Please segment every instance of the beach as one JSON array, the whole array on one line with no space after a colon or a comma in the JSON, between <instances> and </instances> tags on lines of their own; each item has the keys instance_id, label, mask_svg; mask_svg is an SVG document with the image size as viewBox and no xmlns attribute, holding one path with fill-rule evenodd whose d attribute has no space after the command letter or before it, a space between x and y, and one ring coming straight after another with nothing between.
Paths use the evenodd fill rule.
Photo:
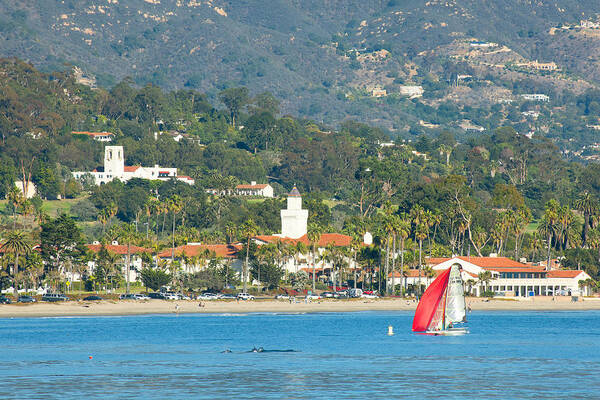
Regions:
<instances>
[{"instance_id":1,"label":"beach","mask_svg":"<svg viewBox=\"0 0 600 400\"><path fill-rule=\"evenodd\" d=\"M249 301L200 301L196 300L180 301L153 300L140 301L121 301L105 300L96 302L88 301L72 301L61 303L51 303L41 302L30 304L20 304L0 305L0 318L27 317L93 316L100 315L126 315L184 313L230 313L234 314L257 313L300 313L333 312L388 311L414 310L417 304L414 300L392 299L314 300L307 304L302 298L292 303L286 300L260 299ZM523 300L499 299L467 298L467 307L474 311L487 310L532 311L537 310L555 311L578 310L593 310L600 309L600 298L586 298L573 303L570 297L538 297Z\"/></svg>"}]
</instances>

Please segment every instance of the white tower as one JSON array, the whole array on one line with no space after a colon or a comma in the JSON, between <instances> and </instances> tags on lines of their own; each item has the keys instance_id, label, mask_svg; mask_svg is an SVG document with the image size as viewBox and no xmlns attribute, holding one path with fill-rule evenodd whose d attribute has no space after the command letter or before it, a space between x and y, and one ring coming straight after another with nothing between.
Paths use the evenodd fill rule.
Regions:
<instances>
[{"instance_id":1,"label":"white tower","mask_svg":"<svg viewBox=\"0 0 600 400\"><path fill-rule=\"evenodd\" d=\"M300 238L307 233L308 210L302 209L302 201L301 194L295 186L288 195L287 202L287 209L281 210L282 231L281 236L296 239Z\"/></svg>"},{"instance_id":2,"label":"white tower","mask_svg":"<svg viewBox=\"0 0 600 400\"><path fill-rule=\"evenodd\" d=\"M105 146L104 167L104 171L106 175L111 175L111 178L122 178L124 173L124 163L123 146Z\"/></svg>"}]
</instances>

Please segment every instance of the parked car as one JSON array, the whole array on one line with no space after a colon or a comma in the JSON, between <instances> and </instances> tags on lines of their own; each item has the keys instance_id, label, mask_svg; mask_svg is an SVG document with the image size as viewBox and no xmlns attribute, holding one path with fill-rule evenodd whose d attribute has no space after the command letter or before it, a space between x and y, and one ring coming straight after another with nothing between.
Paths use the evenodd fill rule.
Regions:
<instances>
[{"instance_id":1,"label":"parked car","mask_svg":"<svg viewBox=\"0 0 600 400\"><path fill-rule=\"evenodd\" d=\"M20 303L31 303L36 302L36 299L34 297L25 295L23 296L19 296L18 300L16 300Z\"/></svg>"},{"instance_id":2,"label":"parked car","mask_svg":"<svg viewBox=\"0 0 600 400\"><path fill-rule=\"evenodd\" d=\"M349 289L348 291L349 297L354 298L358 298L362 296L363 294L363 290L358 288L356 289Z\"/></svg>"},{"instance_id":3,"label":"parked car","mask_svg":"<svg viewBox=\"0 0 600 400\"><path fill-rule=\"evenodd\" d=\"M11 304L12 302L12 300L7 297L3 295L0 295L0 304Z\"/></svg>"},{"instance_id":4,"label":"parked car","mask_svg":"<svg viewBox=\"0 0 600 400\"><path fill-rule=\"evenodd\" d=\"M321 296L317 294L313 293L314 294L308 294L305 298L309 300L317 300L322 299L322 296Z\"/></svg>"},{"instance_id":5,"label":"parked car","mask_svg":"<svg viewBox=\"0 0 600 400\"><path fill-rule=\"evenodd\" d=\"M101 297L96 295L91 295L84 298L82 299L85 301L96 301L105 300Z\"/></svg>"},{"instance_id":6,"label":"parked car","mask_svg":"<svg viewBox=\"0 0 600 400\"><path fill-rule=\"evenodd\" d=\"M232 294L219 294L217 297L219 298L217 299L230 300L236 299L236 296Z\"/></svg>"},{"instance_id":7,"label":"parked car","mask_svg":"<svg viewBox=\"0 0 600 400\"><path fill-rule=\"evenodd\" d=\"M166 299L165 295L163 293L157 292L151 292L153 293L149 293L148 296L151 299Z\"/></svg>"},{"instance_id":8,"label":"parked car","mask_svg":"<svg viewBox=\"0 0 600 400\"><path fill-rule=\"evenodd\" d=\"M284 300L289 300L290 296L287 294L279 294L275 296L275 299Z\"/></svg>"},{"instance_id":9,"label":"parked car","mask_svg":"<svg viewBox=\"0 0 600 400\"><path fill-rule=\"evenodd\" d=\"M321 292L321 297L324 298L332 298L336 297L336 293L327 291L322 293Z\"/></svg>"},{"instance_id":10,"label":"parked car","mask_svg":"<svg viewBox=\"0 0 600 400\"><path fill-rule=\"evenodd\" d=\"M361 294L361 298L367 298L372 299L379 298L375 291L364 291L362 295Z\"/></svg>"},{"instance_id":11,"label":"parked car","mask_svg":"<svg viewBox=\"0 0 600 400\"><path fill-rule=\"evenodd\" d=\"M167 300L178 300L180 299L178 294L173 292L163 292L164 298Z\"/></svg>"},{"instance_id":12,"label":"parked car","mask_svg":"<svg viewBox=\"0 0 600 400\"><path fill-rule=\"evenodd\" d=\"M135 294L129 293L131 294L121 294L119 297L120 300L136 300Z\"/></svg>"},{"instance_id":13,"label":"parked car","mask_svg":"<svg viewBox=\"0 0 600 400\"><path fill-rule=\"evenodd\" d=\"M237 295L237 299L242 300L254 300L255 298L254 296L247 293L240 293Z\"/></svg>"},{"instance_id":14,"label":"parked car","mask_svg":"<svg viewBox=\"0 0 600 400\"><path fill-rule=\"evenodd\" d=\"M69 298L63 294L57 293L48 293L42 296L42 301L52 302L67 301L69 300Z\"/></svg>"},{"instance_id":15,"label":"parked car","mask_svg":"<svg viewBox=\"0 0 600 400\"><path fill-rule=\"evenodd\" d=\"M216 300L219 298L217 294L213 293L203 293L202 295L201 293L198 297L199 300Z\"/></svg>"},{"instance_id":16,"label":"parked car","mask_svg":"<svg viewBox=\"0 0 600 400\"><path fill-rule=\"evenodd\" d=\"M141 293L137 294L134 294L136 300L148 300L151 298L145 294Z\"/></svg>"}]
</instances>

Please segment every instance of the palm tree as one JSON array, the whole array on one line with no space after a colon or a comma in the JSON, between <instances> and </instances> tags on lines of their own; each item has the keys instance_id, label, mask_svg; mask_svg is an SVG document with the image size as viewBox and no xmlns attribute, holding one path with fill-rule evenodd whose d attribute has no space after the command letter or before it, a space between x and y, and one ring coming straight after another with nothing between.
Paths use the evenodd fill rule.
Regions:
<instances>
[{"instance_id":1,"label":"palm tree","mask_svg":"<svg viewBox=\"0 0 600 400\"><path fill-rule=\"evenodd\" d=\"M430 283L430 279L435 276L435 272L433 268L432 267L428 265L423 268L423 272L425 276L427 279L427 285L428 287Z\"/></svg>"},{"instance_id":2,"label":"palm tree","mask_svg":"<svg viewBox=\"0 0 600 400\"><path fill-rule=\"evenodd\" d=\"M125 275L126 281L126 293L129 293L130 289L130 281L131 259L131 244L137 237L135 229L131 224L124 224L126 223L120 225L116 233L120 239L126 243L127 247L126 271Z\"/></svg>"},{"instance_id":3,"label":"palm tree","mask_svg":"<svg viewBox=\"0 0 600 400\"><path fill-rule=\"evenodd\" d=\"M248 219L241 227L241 232L243 236L246 240L246 254L244 266L243 271L243 292L246 293L247 291L248 263L249 263L249 252L250 242L252 237L256 236L258 230L257 226L252 219Z\"/></svg>"},{"instance_id":4,"label":"palm tree","mask_svg":"<svg viewBox=\"0 0 600 400\"><path fill-rule=\"evenodd\" d=\"M483 293L487 291L487 286L492 279L492 276L490 271L483 271L478 274L478 280L482 286L483 291L481 292Z\"/></svg>"},{"instance_id":5,"label":"palm tree","mask_svg":"<svg viewBox=\"0 0 600 400\"><path fill-rule=\"evenodd\" d=\"M422 246L423 240L427 237L428 231L428 227L425 223L421 223L417 225L416 224L415 232L415 236L419 243L419 293L420 295L421 285L421 281L422 259Z\"/></svg>"},{"instance_id":6,"label":"palm tree","mask_svg":"<svg viewBox=\"0 0 600 400\"><path fill-rule=\"evenodd\" d=\"M183 207L183 203L180 196L174 194L167 202L168 209L172 212L173 219L172 224L172 241L171 258L171 262L175 261L174 260L175 242L175 230L176 214L181 211Z\"/></svg>"},{"instance_id":7,"label":"palm tree","mask_svg":"<svg viewBox=\"0 0 600 400\"><path fill-rule=\"evenodd\" d=\"M400 272L401 286L404 290L406 285L406 279L403 285L402 281L404 278L404 254L405 240L409 237L411 228L410 221L405 213L399 220L396 229L398 234L400 238L401 252L401 263ZM404 293L401 290L401 295Z\"/></svg>"},{"instance_id":8,"label":"palm tree","mask_svg":"<svg viewBox=\"0 0 600 400\"><path fill-rule=\"evenodd\" d=\"M24 199L24 200L21 204L20 208L24 218L23 226L25 226L25 222L27 221L28 216L33 214L35 210L33 204L30 200L26 199Z\"/></svg>"},{"instance_id":9,"label":"palm tree","mask_svg":"<svg viewBox=\"0 0 600 400\"><path fill-rule=\"evenodd\" d=\"M552 243L552 237L557 227L560 211L560 207L559 203L555 200L551 200L546 203L545 211L540 224L538 227L538 231L541 235L545 235L547 238L547 260L546 269L550 269L550 251Z\"/></svg>"},{"instance_id":10,"label":"palm tree","mask_svg":"<svg viewBox=\"0 0 600 400\"><path fill-rule=\"evenodd\" d=\"M315 292L316 282L316 247L320 241L323 229L319 224L313 222L308 225L307 232L307 236L312 248L312 291Z\"/></svg>"},{"instance_id":11,"label":"palm tree","mask_svg":"<svg viewBox=\"0 0 600 400\"><path fill-rule=\"evenodd\" d=\"M22 193L16 186L12 185L9 190L7 194L7 198L9 203L13 205L13 230L17 229L16 228L16 213L19 207L25 199Z\"/></svg>"},{"instance_id":12,"label":"palm tree","mask_svg":"<svg viewBox=\"0 0 600 400\"><path fill-rule=\"evenodd\" d=\"M27 254L31 249L31 245L29 241L24 232L18 231L13 231L8 234L4 244L2 244L1 248L10 253L14 254L15 258L13 272L14 285L14 289L15 297L18 297L18 285L19 263L19 256Z\"/></svg>"},{"instance_id":13,"label":"palm tree","mask_svg":"<svg viewBox=\"0 0 600 400\"><path fill-rule=\"evenodd\" d=\"M301 241L298 241L292 249L294 256L295 269L295 273L298 273L299 258L303 255L307 255L308 249L305 243Z\"/></svg>"},{"instance_id":14,"label":"palm tree","mask_svg":"<svg viewBox=\"0 0 600 400\"><path fill-rule=\"evenodd\" d=\"M582 234L582 245L585 246L587 242L587 239L590 222L590 216L598 212L598 205L596 199L594 199L590 193L586 191L575 201L575 208L583 213L584 217L584 226Z\"/></svg>"}]
</instances>

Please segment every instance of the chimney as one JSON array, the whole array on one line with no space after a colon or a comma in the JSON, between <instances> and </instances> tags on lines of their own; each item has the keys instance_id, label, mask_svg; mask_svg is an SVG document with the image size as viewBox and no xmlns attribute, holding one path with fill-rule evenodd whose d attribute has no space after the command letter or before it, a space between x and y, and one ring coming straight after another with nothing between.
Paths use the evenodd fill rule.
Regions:
<instances>
[{"instance_id":1,"label":"chimney","mask_svg":"<svg viewBox=\"0 0 600 400\"><path fill-rule=\"evenodd\" d=\"M496 253L491 253L490 252L489 257L498 257L498 254Z\"/></svg>"},{"instance_id":2,"label":"chimney","mask_svg":"<svg viewBox=\"0 0 600 400\"><path fill-rule=\"evenodd\" d=\"M251 185L254 186L256 185L256 181L251 181Z\"/></svg>"},{"instance_id":3,"label":"chimney","mask_svg":"<svg viewBox=\"0 0 600 400\"><path fill-rule=\"evenodd\" d=\"M119 244L118 241L114 240L111 242L111 245L118 245Z\"/></svg>"}]
</instances>

